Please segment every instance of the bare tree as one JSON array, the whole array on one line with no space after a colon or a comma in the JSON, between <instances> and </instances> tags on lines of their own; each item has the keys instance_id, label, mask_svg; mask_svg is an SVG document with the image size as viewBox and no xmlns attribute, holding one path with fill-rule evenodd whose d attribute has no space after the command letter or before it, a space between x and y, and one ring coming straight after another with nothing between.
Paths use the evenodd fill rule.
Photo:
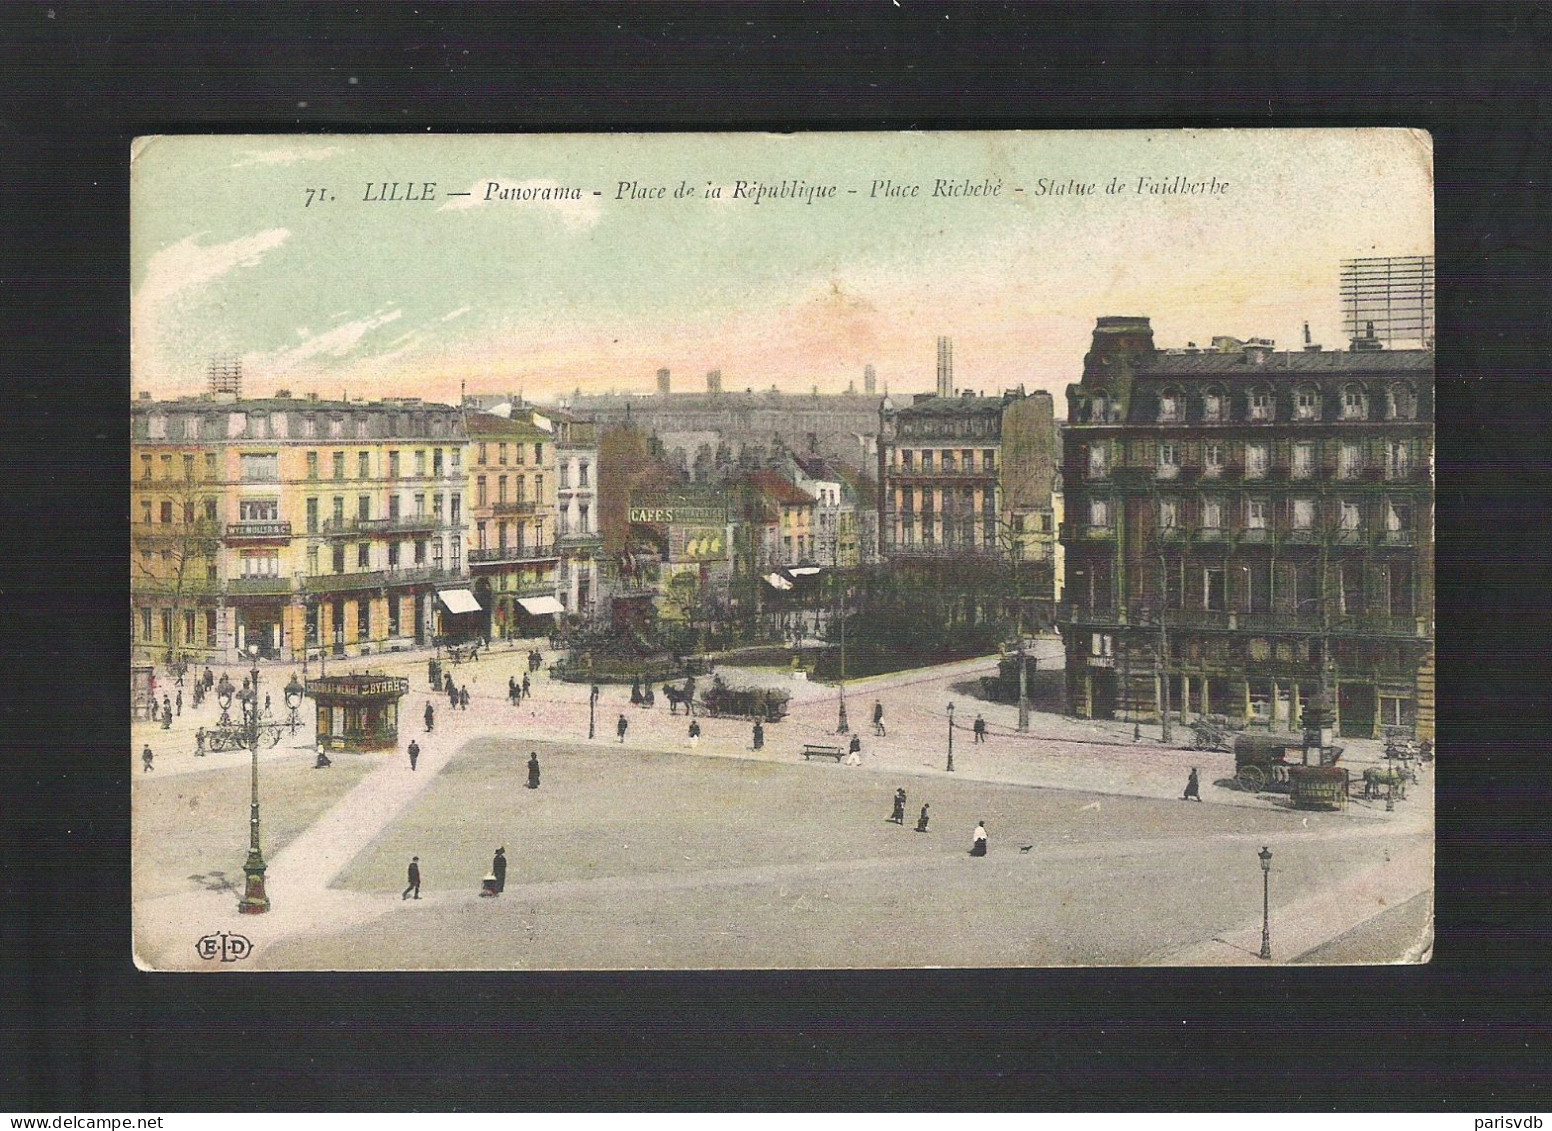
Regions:
<instances>
[{"instance_id":1,"label":"bare tree","mask_svg":"<svg viewBox=\"0 0 1552 1131\"><path fill-rule=\"evenodd\" d=\"M193 591L208 584L221 547L221 532L217 516L217 496L212 490L192 483L177 486L164 491L148 492L140 499L143 511L132 527L132 566L138 589L166 600L171 616L171 631L166 642L165 660L170 664L180 663L187 640L180 641L181 615L193 602Z\"/></svg>"}]
</instances>

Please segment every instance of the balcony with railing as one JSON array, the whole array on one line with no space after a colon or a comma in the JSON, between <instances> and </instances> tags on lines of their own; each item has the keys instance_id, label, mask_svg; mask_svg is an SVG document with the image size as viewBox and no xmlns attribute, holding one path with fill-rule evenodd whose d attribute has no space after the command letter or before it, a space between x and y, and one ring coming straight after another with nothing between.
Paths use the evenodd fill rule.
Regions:
<instances>
[{"instance_id":1,"label":"balcony with railing","mask_svg":"<svg viewBox=\"0 0 1552 1131\"><path fill-rule=\"evenodd\" d=\"M406 568L397 567L386 570L312 575L303 578L303 589L309 593L346 592L426 583L457 578L457 571L429 566L417 566Z\"/></svg>"},{"instance_id":2,"label":"balcony with railing","mask_svg":"<svg viewBox=\"0 0 1552 1131\"><path fill-rule=\"evenodd\" d=\"M225 539L229 541L290 539L292 533L290 521L277 520L247 520L226 524Z\"/></svg>"},{"instance_id":3,"label":"balcony with railing","mask_svg":"<svg viewBox=\"0 0 1552 1131\"><path fill-rule=\"evenodd\" d=\"M951 479L956 480L985 479L996 480L998 473L996 468L964 468L956 465L948 468L938 467L927 469L918 466L907 468L902 466L889 468L887 474L890 481Z\"/></svg>"},{"instance_id":4,"label":"balcony with railing","mask_svg":"<svg viewBox=\"0 0 1552 1131\"><path fill-rule=\"evenodd\" d=\"M558 547L551 542L531 545L523 544L508 545L503 547L470 549L467 556L470 566L531 562L551 560L559 557Z\"/></svg>"},{"instance_id":5,"label":"balcony with railing","mask_svg":"<svg viewBox=\"0 0 1552 1131\"><path fill-rule=\"evenodd\" d=\"M1061 526L1061 541L1066 542L1091 541L1096 542L1113 541L1116 535L1114 526L1077 522L1063 522Z\"/></svg>"},{"instance_id":6,"label":"balcony with railing","mask_svg":"<svg viewBox=\"0 0 1552 1131\"><path fill-rule=\"evenodd\" d=\"M488 509L491 514L496 516L531 515L537 513L539 503L532 500L521 500L517 501L499 502L490 504Z\"/></svg>"},{"instance_id":7,"label":"balcony with railing","mask_svg":"<svg viewBox=\"0 0 1552 1131\"><path fill-rule=\"evenodd\" d=\"M443 523L437 515L403 515L395 517L369 518L356 517L325 520L321 525L322 533L333 536L365 536L402 533L433 532Z\"/></svg>"},{"instance_id":8,"label":"balcony with railing","mask_svg":"<svg viewBox=\"0 0 1552 1131\"><path fill-rule=\"evenodd\" d=\"M225 585L228 594L237 596L276 595L285 595L291 593L292 583L289 577L281 576L268 575L230 578Z\"/></svg>"}]
</instances>

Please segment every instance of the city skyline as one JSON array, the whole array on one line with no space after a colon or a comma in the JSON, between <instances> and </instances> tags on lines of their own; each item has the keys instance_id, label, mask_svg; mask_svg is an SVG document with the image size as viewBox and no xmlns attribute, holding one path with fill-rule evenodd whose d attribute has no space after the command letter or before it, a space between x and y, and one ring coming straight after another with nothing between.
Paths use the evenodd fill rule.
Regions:
<instances>
[{"instance_id":1,"label":"city skyline","mask_svg":"<svg viewBox=\"0 0 1552 1131\"><path fill-rule=\"evenodd\" d=\"M954 338L956 385L989 393L1021 384L1058 395L1076 377L1096 315L1148 315L1164 348L1225 334L1299 345L1304 322L1327 349L1344 347L1338 286L1342 258L1432 253L1431 145L1414 130L1042 133L576 136L154 138L137 141L133 172L132 304L133 388L161 398L203 391L210 358L241 358L250 396L285 388L361 398L400 394L455 401L462 387L554 400L574 393L653 392L658 368L671 369L676 390L702 390L707 369L721 369L727 391L844 392L873 363L880 387L902 394L932 388L937 335ZM997 196L933 196L940 178L948 192L1001 185ZM755 185L797 194L754 201ZM1154 194L1185 181L1197 194ZM675 201L680 182L699 195ZM915 183L917 198L889 195Z\"/></svg>"}]
</instances>

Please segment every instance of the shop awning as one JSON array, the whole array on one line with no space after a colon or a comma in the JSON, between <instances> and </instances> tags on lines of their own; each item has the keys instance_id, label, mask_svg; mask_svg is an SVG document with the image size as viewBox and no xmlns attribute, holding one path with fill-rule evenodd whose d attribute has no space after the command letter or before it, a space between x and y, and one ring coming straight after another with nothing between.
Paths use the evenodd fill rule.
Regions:
<instances>
[{"instance_id":1,"label":"shop awning","mask_svg":"<svg viewBox=\"0 0 1552 1131\"><path fill-rule=\"evenodd\" d=\"M781 574L774 572L765 576L765 581L774 588L781 590L789 590L793 588L793 583Z\"/></svg>"},{"instance_id":2,"label":"shop awning","mask_svg":"<svg viewBox=\"0 0 1552 1131\"><path fill-rule=\"evenodd\" d=\"M799 566L795 567L789 567L786 572L795 577L811 576L821 573L821 567L807 566Z\"/></svg>"},{"instance_id":3,"label":"shop awning","mask_svg":"<svg viewBox=\"0 0 1552 1131\"><path fill-rule=\"evenodd\" d=\"M564 612L564 607L554 596L542 596L538 597L519 598L518 603L526 612L532 615L539 615L558 614Z\"/></svg>"},{"instance_id":4,"label":"shop awning","mask_svg":"<svg viewBox=\"0 0 1552 1131\"><path fill-rule=\"evenodd\" d=\"M439 591L438 596L448 611L455 614L462 614L480 612L481 607L471 590L459 588Z\"/></svg>"}]
</instances>

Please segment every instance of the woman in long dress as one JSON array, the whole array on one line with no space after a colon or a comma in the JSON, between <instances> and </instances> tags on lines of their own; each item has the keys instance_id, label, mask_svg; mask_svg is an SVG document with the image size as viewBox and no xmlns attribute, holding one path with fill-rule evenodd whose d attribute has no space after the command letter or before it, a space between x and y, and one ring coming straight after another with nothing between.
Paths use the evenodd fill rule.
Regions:
<instances>
[{"instance_id":1,"label":"woman in long dress","mask_svg":"<svg viewBox=\"0 0 1552 1131\"><path fill-rule=\"evenodd\" d=\"M987 834L983 822L978 822L973 834L973 844L970 852L970 856L983 857L987 854Z\"/></svg>"}]
</instances>

